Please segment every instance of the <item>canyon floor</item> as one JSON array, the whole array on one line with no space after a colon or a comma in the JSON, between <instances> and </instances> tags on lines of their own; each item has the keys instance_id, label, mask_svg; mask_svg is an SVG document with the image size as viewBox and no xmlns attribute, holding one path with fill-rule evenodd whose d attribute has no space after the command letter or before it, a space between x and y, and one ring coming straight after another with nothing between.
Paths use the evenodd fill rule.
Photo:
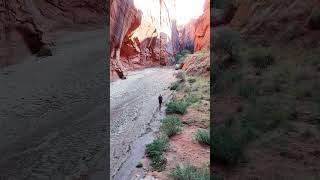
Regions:
<instances>
[{"instance_id":1,"label":"canyon floor","mask_svg":"<svg viewBox=\"0 0 320 180\"><path fill-rule=\"evenodd\" d=\"M103 179L106 162L107 119L106 101L108 84L106 77L107 73L106 52L106 30L93 30L84 32L64 32L57 34L54 47L52 47L53 56L42 58L31 56L25 58L22 63L10 66L0 70L0 119L0 154L0 179L82 179Z\"/></svg>"},{"instance_id":2,"label":"canyon floor","mask_svg":"<svg viewBox=\"0 0 320 180\"><path fill-rule=\"evenodd\" d=\"M110 129L111 133L110 144L110 150L111 176L115 179L128 179L132 171L144 155L144 149L146 144L152 142L153 138L153 132L155 132L159 129L160 121L165 115L164 106L159 110L158 103L158 98L159 94L162 94L164 98L164 104L170 97L171 93L169 89L170 84L175 81L174 70L170 68L150 68L143 70L129 73L128 79L124 80L119 80L111 83L110 90L110 102L111 120Z\"/></svg>"}]
</instances>

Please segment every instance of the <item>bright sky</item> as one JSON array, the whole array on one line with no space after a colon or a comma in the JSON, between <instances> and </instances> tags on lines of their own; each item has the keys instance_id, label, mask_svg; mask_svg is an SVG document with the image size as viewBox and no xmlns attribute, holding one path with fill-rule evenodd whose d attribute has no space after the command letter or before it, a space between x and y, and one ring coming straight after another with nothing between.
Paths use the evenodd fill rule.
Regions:
<instances>
[{"instance_id":1,"label":"bright sky","mask_svg":"<svg viewBox=\"0 0 320 180\"><path fill-rule=\"evenodd\" d=\"M188 23L191 19L195 19L202 15L203 13L204 4L205 0L176 0L176 4L177 18L178 25L183 25Z\"/></svg>"},{"instance_id":2,"label":"bright sky","mask_svg":"<svg viewBox=\"0 0 320 180\"><path fill-rule=\"evenodd\" d=\"M176 10L174 11L173 3L174 5L174 0L164 0L167 5L169 10L172 15L170 16L174 16L175 15L171 13L176 13L176 17L178 25L183 25L188 23L191 19L195 19L202 15L203 13L203 8L205 0L175 0L176 2ZM158 9L159 7L159 0L134 0L134 3L137 8L141 10L142 10L143 14L150 13L154 15L158 15L159 11Z\"/></svg>"}]
</instances>

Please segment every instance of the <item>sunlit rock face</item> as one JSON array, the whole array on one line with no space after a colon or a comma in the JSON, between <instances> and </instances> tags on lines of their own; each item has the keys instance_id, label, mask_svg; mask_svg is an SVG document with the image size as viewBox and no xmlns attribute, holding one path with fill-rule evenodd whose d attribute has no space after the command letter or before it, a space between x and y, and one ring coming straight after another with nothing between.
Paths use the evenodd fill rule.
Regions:
<instances>
[{"instance_id":1,"label":"sunlit rock face","mask_svg":"<svg viewBox=\"0 0 320 180\"><path fill-rule=\"evenodd\" d=\"M137 0L131 1L115 0L110 3L110 33L111 75L111 80L118 77L125 78L127 71L153 66L162 65L168 65L174 61L174 57L179 48L179 34L177 28L177 23L173 13L174 1L170 0L163 0L160 4L160 0Z\"/></svg>"},{"instance_id":2,"label":"sunlit rock face","mask_svg":"<svg viewBox=\"0 0 320 180\"><path fill-rule=\"evenodd\" d=\"M194 49L195 53L197 51L204 51L202 50L209 51L210 49L210 0L206 0L205 2L204 9L204 14L198 18L194 25L195 26Z\"/></svg>"},{"instance_id":3,"label":"sunlit rock face","mask_svg":"<svg viewBox=\"0 0 320 180\"><path fill-rule=\"evenodd\" d=\"M68 29L78 29L82 27L92 27L105 25L106 19L106 2L103 0L77 0L71 1L65 0L55 1L33 0L0 0L0 60L0 65L4 63L11 63L1 61L4 59L8 60L9 59L16 54L31 53L36 53L44 46L46 46L52 42L52 37L49 35L52 31L56 32L56 31ZM10 51L7 49L11 49L12 54L6 54Z\"/></svg>"}]
</instances>

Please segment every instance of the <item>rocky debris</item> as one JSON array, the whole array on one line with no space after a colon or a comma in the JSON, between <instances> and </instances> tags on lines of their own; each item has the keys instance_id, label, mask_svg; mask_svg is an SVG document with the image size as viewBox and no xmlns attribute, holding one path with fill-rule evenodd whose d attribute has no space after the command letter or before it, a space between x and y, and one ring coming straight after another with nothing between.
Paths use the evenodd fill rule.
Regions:
<instances>
[{"instance_id":1,"label":"rocky debris","mask_svg":"<svg viewBox=\"0 0 320 180\"><path fill-rule=\"evenodd\" d=\"M190 75L194 76L195 75L200 75L209 76L210 70L210 53L208 52L201 52L193 54L187 56L184 61L184 66L183 64L182 70L186 72L186 74L190 76Z\"/></svg>"}]
</instances>

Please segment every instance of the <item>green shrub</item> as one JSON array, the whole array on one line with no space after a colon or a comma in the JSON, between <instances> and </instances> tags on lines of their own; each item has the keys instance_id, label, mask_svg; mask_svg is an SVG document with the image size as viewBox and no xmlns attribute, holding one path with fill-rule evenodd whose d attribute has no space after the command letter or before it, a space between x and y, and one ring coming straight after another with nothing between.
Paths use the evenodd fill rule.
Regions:
<instances>
[{"instance_id":1,"label":"green shrub","mask_svg":"<svg viewBox=\"0 0 320 180\"><path fill-rule=\"evenodd\" d=\"M196 81L196 79L194 78L188 78L188 82L191 83L197 82Z\"/></svg>"},{"instance_id":2,"label":"green shrub","mask_svg":"<svg viewBox=\"0 0 320 180\"><path fill-rule=\"evenodd\" d=\"M179 72L178 74L177 72L176 78L180 80L182 82L184 82L186 80L186 76L184 72Z\"/></svg>"},{"instance_id":3,"label":"green shrub","mask_svg":"<svg viewBox=\"0 0 320 180\"><path fill-rule=\"evenodd\" d=\"M197 168L193 166L189 165L185 166L178 166L171 172L170 177L174 180L210 180L210 173L208 168Z\"/></svg>"},{"instance_id":4,"label":"green shrub","mask_svg":"<svg viewBox=\"0 0 320 180\"><path fill-rule=\"evenodd\" d=\"M268 51L265 49L257 49L249 53L249 59L248 59L251 64L256 68L264 69L265 68L273 64L275 60L274 56Z\"/></svg>"},{"instance_id":5,"label":"green shrub","mask_svg":"<svg viewBox=\"0 0 320 180\"><path fill-rule=\"evenodd\" d=\"M227 165L233 165L237 164L240 158L243 157L243 148L240 142L232 136L233 133L229 130L223 126L214 129L213 132L213 137L212 135L210 146L211 144L211 155L213 162L222 164Z\"/></svg>"},{"instance_id":6,"label":"green shrub","mask_svg":"<svg viewBox=\"0 0 320 180\"><path fill-rule=\"evenodd\" d=\"M190 105L195 103L199 101L199 100L196 96L192 95L190 96L189 96L185 99L185 103L186 102Z\"/></svg>"},{"instance_id":7,"label":"green shrub","mask_svg":"<svg viewBox=\"0 0 320 180\"><path fill-rule=\"evenodd\" d=\"M312 13L308 20L308 24L310 28L316 30L320 30L320 9L315 9Z\"/></svg>"},{"instance_id":8,"label":"green shrub","mask_svg":"<svg viewBox=\"0 0 320 180\"><path fill-rule=\"evenodd\" d=\"M210 145L210 135L208 130L204 130L198 129L197 133L194 135L193 139L199 142L200 143L208 145Z\"/></svg>"},{"instance_id":9,"label":"green shrub","mask_svg":"<svg viewBox=\"0 0 320 180\"><path fill-rule=\"evenodd\" d=\"M167 137L161 137L156 139L150 144L146 145L146 154L151 160L151 166L156 170L161 170L165 167L166 161L165 157L163 156L164 152L168 149L169 146L169 142Z\"/></svg>"},{"instance_id":10,"label":"green shrub","mask_svg":"<svg viewBox=\"0 0 320 180\"><path fill-rule=\"evenodd\" d=\"M175 116L169 116L165 118L162 122L161 128L165 133L168 137L174 136L175 135L181 131L181 128L182 124L180 120Z\"/></svg>"},{"instance_id":11,"label":"green shrub","mask_svg":"<svg viewBox=\"0 0 320 180\"><path fill-rule=\"evenodd\" d=\"M152 168L158 171L161 171L165 169L166 163L167 161L163 154L161 154L161 155L153 157L151 160L152 161L151 164Z\"/></svg>"},{"instance_id":12,"label":"green shrub","mask_svg":"<svg viewBox=\"0 0 320 180\"><path fill-rule=\"evenodd\" d=\"M189 106L188 102L184 101L170 101L170 102L166 104L166 113L171 114L169 113L185 114L188 106Z\"/></svg>"},{"instance_id":13,"label":"green shrub","mask_svg":"<svg viewBox=\"0 0 320 180\"><path fill-rule=\"evenodd\" d=\"M185 49L181 51L181 52L176 54L175 61L177 63L181 63L183 59L186 55L191 54L191 52L189 50Z\"/></svg>"},{"instance_id":14,"label":"green shrub","mask_svg":"<svg viewBox=\"0 0 320 180\"><path fill-rule=\"evenodd\" d=\"M180 90L183 86L184 85L180 82L175 82L171 84L170 90Z\"/></svg>"}]
</instances>

